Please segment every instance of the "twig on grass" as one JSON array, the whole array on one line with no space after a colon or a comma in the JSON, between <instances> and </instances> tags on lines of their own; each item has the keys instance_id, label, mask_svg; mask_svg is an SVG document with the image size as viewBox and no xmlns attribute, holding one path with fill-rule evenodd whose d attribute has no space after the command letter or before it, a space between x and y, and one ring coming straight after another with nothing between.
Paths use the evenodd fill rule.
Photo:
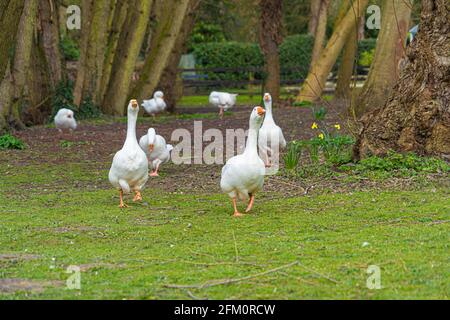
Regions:
<instances>
[{"instance_id":1,"label":"twig on grass","mask_svg":"<svg viewBox=\"0 0 450 320\"><path fill-rule=\"evenodd\" d=\"M187 295L192 299L195 300L208 300L208 298L201 298L194 295L190 290L186 290Z\"/></svg>"},{"instance_id":2,"label":"twig on grass","mask_svg":"<svg viewBox=\"0 0 450 320\"><path fill-rule=\"evenodd\" d=\"M235 261L238 262L239 262L239 255L237 245L235 234L234 230L232 231L234 243L235 253Z\"/></svg>"},{"instance_id":3,"label":"twig on grass","mask_svg":"<svg viewBox=\"0 0 450 320\"><path fill-rule=\"evenodd\" d=\"M325 275L318 272L305 266L305 265L298 263L299 266L312 273L316 275L332 282L336 284L338 284L338 281Z\"/></svg>"},{"instance_id":4,"label":"twig on grass","mask_svg":"<svg viewBox=\"0 0 450 320\"><path fill-rule=\"evenodd\" d=\"M295 261L288 264L272 269L262 272L247 276L239 278L222 279L216 280L211 280L206 282L202 284L187 285L183 285L169 284L163 286L169 288L184 289L193 288L197 289L201 289L210 287L214 286L223 285L240 282L263 276L272 273L285 269L286 269L299 264L299 261Z\"/></svg>"}]
</instances>

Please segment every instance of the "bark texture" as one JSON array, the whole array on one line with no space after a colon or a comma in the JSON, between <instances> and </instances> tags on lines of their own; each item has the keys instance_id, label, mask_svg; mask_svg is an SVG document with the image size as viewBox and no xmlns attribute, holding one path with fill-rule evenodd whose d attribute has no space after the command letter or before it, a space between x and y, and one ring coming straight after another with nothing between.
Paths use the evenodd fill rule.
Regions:
<instances>
[{"instance_id":1,"label":"bark texture","mask_svg":"<svg viewBox=\"0 0 450 320\"><path fill-rule=\"evenodd\" d=\"M317 0L320 4L318 16L318 20L314 37L314 43L311 58L311 67L316 63L319 58L324 47L324 43L326 35L327 18L328 8L330 1L328 0Z\"/></svg>"},{"instance_id":2,"label":"bark texture","mask_svg":"<svg viewBox=\"0 0 450 320\"><path fill-rule=\"evenodd\" d=\"M259 38L260 45L264 56L266 77L265 79L264 90L271 93L274 103L278 102L280 93L280 70L279 47L282 41L281 31L282 29L282 2L278 0L260 0L261 18L261 22Z\"/></svg>"},{"instance_id":3,"label":"bark texture","mask_svg":"<svg viewBox=\"0 0 450 320\"><path fill-rule=\"evenodd\" d=\"M377 42L374 59L367 79L354 107L354 113L357 117L361 116L364 112L380 107L384 104L398 78L397 68L399 61L404 54L404 47L409 26L411 11L411 5L406 1L399 1L385 0L384 2L381 27Z\"/></svg>"},{"instance_id":4,"label":"bark texture","mask_svg":"<svg viewBox=\"0 0 450 320\"><path fill-rule=\"evenodd\" d=\"M369 155L384 155L390 150L402 152L413 151L419 154L436 155L449 159L450 155L450 13L450 2L446 0L424 0L422 4L421 18L417 35L406 51L407 61L398 81L384 105L364 115L361 120L362 125L359 137L354 150L356 158L365 157Z\"/></svg>"},{"instance_id":5,"label":"bark texture","mask_svg":"<svg viewBox=\"0 0 450 320\"><path fill-rule=\"evenodd\" d=\"M185 49L186 42L193 29L197 16L196 11L201 0L196 0L191 2L188 12L185 17L182 28L179 33L175 44L168 62L168 64L164 71L159 84L160 89L165 93L165 101L167 105L167 111L173 113L176 111L176 104L183 94L183 85L181 77L178 71L179 61Z\"/></svg>"},{"instance_id":6,"label":"bark texture","mask_svg":"<svg viewBox=\"0 0 450 320\"><path fill-rule=\"evenodd\" d=\"M13 62L9 63L9 67L7 71L0 87L0 115L2 116L3 130L10 128L22 129L25 127L21 118L21 109L29 102L26 98L27 94L26 87L27 81L27 77L31 64L31 56L33 44L33 37L35 32L38 4L38 0L25 0L22 13L18 27Z\"/></svg>"},{"instance_id":7,"label":"bark texture","mask_svg":"<svg viewBox=\"0 0 450 320\"><path fill-rule=\"evenodd\" d=\"M12 48L14 44L17 32L17 28L21 18L22 12L24 5L24 1L12 0L4 0L0 2L0 29L2 30L0 33L0 80L4 76L9 60L9 55Z\"/></svg>"},{"instance_id":8,"label":"bark texture","mask_svg":"<svg viewBox=\"0 0 450 320\"><path fill-rule=\"evenodd\" d=\"M173 0L168 1L164 0L161 17L158 22L155 33L151 39L150 52L145 61L138 83L132 91L131 97L141 100L152 96L161 78L163 71L167 66L178 36L181 31L184 19L188 10L191 0L181 0L177 1Z\"/></svg>"},{"instance_id":9,"label":"bark texture","mask_svg":"<svg viewBox=\"0 0 450 320\"><path fill-rule=\"evenodd\" d=\"M143 1L135 0L128 3L127 17L120 34L117 46L117 51L115 55L111 71L111 77L104 98L102 109L109 114L114 115L124 115L125 112L126 102L130 88L131 80L139 53L141 47L144 39L153 1Z\"/></svg>"}]
</instances>

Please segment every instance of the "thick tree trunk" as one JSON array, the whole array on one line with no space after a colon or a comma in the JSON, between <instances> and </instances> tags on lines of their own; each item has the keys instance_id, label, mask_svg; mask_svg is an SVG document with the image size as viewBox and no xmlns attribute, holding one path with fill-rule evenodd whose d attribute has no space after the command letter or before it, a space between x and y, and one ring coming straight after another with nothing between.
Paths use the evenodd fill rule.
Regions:
<instances>
[{"instance_id":1,"label":"thick tree trunk","mask_svg":"<svg viewBox=\"0 0 450 320\"><path fill-rule=\"evenodd\" d=\"M80 67L83 70L78 70L77 78L74 91L74 99L77 106L85 99L89 97L92 98L94 104L99 104L101 99L101 94L100 89L105 57L105 53L108 37L107 33L109 28L108 22L111 21L110 15L111 13L111 3L115 2L111 0L97 0L90 3L85 2L85 5L93 11L89 13L89 26L85 30L86 34L83 34L82 41L83 51L84 57L80 57Z\"/></svg>"},{"instance_id":2,"label":"thick tree trunk","mask_svg":"<svg viewBox=\"0 0 450 320\"><path fill-rule=\"evenodd\" d=\"M12 87L11 81L12 82L10 69L11 63L10 54L15 42L18 27L22 14L25 1L19 1L12 0L8 1L4 1L0 2L0 28L3 32L0 32L0 133L1 133L9 129L8 119L9 115L10 100Z\"/></svg>"},{"instance_id":3,"label":"thick tree trunk","mask_svg":"<svg viewBox=\"0 0 450 320\"><path fill-rule=\"evenodd\" d=\"M384 155L390 150L402 152L413 151L419 154L438 155L449 159L450 155L450 13L450 2L446 0L423 0L422 5L422 10L418 33L406 51L407 61L398 81L383 107L371 111L362 117L362 126L359 138L354 149L356 158L364 157L370 155Z\"/></svg>"},{"instance_id":4,"label":"thick tree trunk","mask_svg":"<svg viewBox=\"0 0 450 320\"><path fill-rule=\"evenodd\" d=\"M74 105L80 106L82 100L83 92L83 87L87 70L87 63L88 57L87 52L89 44L89 39L91 26L92 4L92 0L82 0L82 19L81 30L80 53L80 57L78 62L77 73L76 79L73 92L74 100Z\"/></svg>"},{"instance_id":5,"label":"thick tree trunk","mask_svg":"<svg viewBox=\"0 0 450 320\"><path fill-rule=\"evenodd\" d=\"M266 76L265 81L264 90L271 93L274 102L278 102L280 94L280 71L279 46L282 41L281 33L282 25L282 2L277 0L260 0L261 16L261 22L259 40L262 51L264 55Z\"/></svg>"},{"instance_id":6,"label":"thick tree trunk","mask_svg":"<svg viewBox=\"0 0 450 320\"><path fill-rule=\"evenodd\" d=\"M355 21L359 20L363 14L368 3L368 0L355 0L345 16L342 20L336 27L326 46L317 62L312 67L303 85L299 95L296 101L316 101L320 99L323 90L329 73L331 70L351 31Z\"/></svg>"},{"instance_id":7,"label":"thick tree trunk","mask_svg":"<svg viewBox=\"0 0 450 320\"><path fill-rule=\"evenodd\" d=\"M103 110L108 113L114 115L124 115L125 107L129 91L132 77L141 46L143 42L150 15L152 4L152 0L144 1L135 0L128 3L127 17L119 37L117 47L117 51L115 55L111 73L111 77L106 92L103 103Z\"/></svg>"},{"instance_id":8,"label":"thick tree trunk","mask_svg":"<svg viewBox=\"0 0 450 320\"><path fill-rule=\"evenodd\" d=\"M49 72L50 76L49 80L52 87L55 87L62 79L62 65L61 61L59 35L58 9L56 1L52 0L48 0L44 1L39 1L39 12L42 41L43 47L48 64Z\"/></svg>"},{"instance_id":9,"label":"thick tree trunk","mask_svg":"<svg viewBox=\"0 0 450 320\"><path fill-rule=\"evenodd\" d=\"M351 31L345 44L343 50L341 63L338 70L336 87L335 94L336 99L348 100L350 96L350 84L354 69L355 59L357 51L357 43L359 39L359 29L362 23L362 18L358 21L355 20L355 25ZM342 0L340 5L336 19L334 24L334 28L336 28L336 25L341 22L351 5L351 0Z\"/></svg>"},{"instance_id":10,"label":"thick tree trunk","mask_svg":"<svg viewBox=\"0 0 450 320\"><path fill-rule=\"evenodd\" d=\"M22 121L20 113L22 105L26 102L26 85L27 77L30 67L31 55L33 44L33 37L35 30L38 4L38 0L26 0L24 6L17 32L16 43L14 53L14 59L10 69L10 75L3 80L10 82L2 85L7 94L3 95L0 104L3 104L2 109L2 114L7 117L7 122L8 126L19 129L23 129L25 127Z\"/></svg>"},{"instance_id":11,"label":"thick tree trunk","mask_svg":"<svg viewBox=\"0 0 450 320\"><path fill-rule=\"evenodd\" d=\"M153 95L153 92L157 87L163 72L167 66L173 49L176 43L177 37L181 30L185 16L186 16L191 0L168 1L164 0L162 18L160 19L154 36L152 34L150 53L147 57L138 82L136 86L132 91L131 97L141 100Z\"/></svg>"},{"instance_id":12,"label":"thick tree trunk","mask_svg":"<svg viewBox=\"0 0 450 320\"><path fill-rule=\"evenodd\" d=\"M381 106L385 103L398 77L397 69L399 61L404 54L404 47L409 26L411 11L411 5L406 1L399 1L385 0L383 10L381 27L377 42L374 59L367 79L354 107L353 113L358 117L366 111L372 110Z\"/></svg>"},{"instance_id":13,"label":"thick tree trunk","mask_svg":"<svg viewBox=\"0 0 450 320\"><path fill-rule=\"evenodd\" d=\"M195 23L196 17L196 10L201 0L195 0L191 2L189 10L184 19L183 26L179 33L167 66L165 69L161 78L159 86L165 94L165 101L167 105L167 111L173 113L176 111L176 103L181 98L183 91L183 85L182 80L178 72L178 68L181 56L185 48L186 41L191 33Z\"/></svg>"},{"instance_id":14,"label":"thick tree trunk","mask_svg":"<svg viewBox=\"0 0 450 320\"><path fill-rule=\"evenodd\" d=\"M14 44L17 32L18 25L20 21L21 16L24 5L24 1L12 0L4 0L0 2L0 70L0 79L2 79L4 75L9 61L9 57L10 51Z\"/></svg>"},{"instance_id":15,"label":"thick tree trunk","mask_svg":"<svg viewBox=\"0 0 450 320\"><path fill-rule=\"evenodd\" d=\"M105 55L102 75L98 92L102 106L104 105L104 97L110 80L112 68L117 49L118 39L119 41L120 31L124 24L127 15L128 3L124 1L118 0L117 1L114 7L114 14L111 14L112 18L110 22L110 29L108 32L109 36L106 49Z\"/></svg>"},{"instance_id":16,"label":"thick tree trunk","mask_svg":"<svg viewBox=\"0 0 450 320\"><path fill-rule=\"evenodd\" d=\"M330 1L328 0L317 0L317 2L320 2L320 6L317 26L316 31L314 35L314 43L312 52L310 66L312 67L316 63L319 58L324 47L324 43L326 35L327 18L328 8Z\"/></svg>"}]
</instances>

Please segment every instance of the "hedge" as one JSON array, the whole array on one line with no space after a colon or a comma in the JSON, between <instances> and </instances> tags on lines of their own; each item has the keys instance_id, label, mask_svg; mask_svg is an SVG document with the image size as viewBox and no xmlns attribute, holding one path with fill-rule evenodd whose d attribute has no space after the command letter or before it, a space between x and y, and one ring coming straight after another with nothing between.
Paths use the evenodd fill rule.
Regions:
<instances>
[{"instance_id":1,"label":"hedge","mask_svg":"<svg viewBox=\"0 0 450 320\"><path fill-rule=\"evenodd\" d=\"M196 68L261 68L264 64L263 56L258 44L252 43L228 42L214 42L196 45L192 52L196 59ZM281 75L282 80L304 79L308 73L314 38L308 35L301 34L286 37L280 48L280 53ZM247 70L232 72L208 72L208 80L247 80L251 75L256 79L262 79L264 75L261 73L253 73ZM376 43L376 39L367 39L359 42L358 46L359 54L375 48Z\"/></svg>"}]
</instances>

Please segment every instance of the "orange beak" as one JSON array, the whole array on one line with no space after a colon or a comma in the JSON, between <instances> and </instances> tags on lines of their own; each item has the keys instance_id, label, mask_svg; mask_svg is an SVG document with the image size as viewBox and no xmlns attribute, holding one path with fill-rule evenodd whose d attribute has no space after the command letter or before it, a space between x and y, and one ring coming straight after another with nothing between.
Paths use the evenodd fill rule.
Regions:
<instances>
[{"instance_id":1,"label":"orange beak","mask_svg":"<svg viewBox=\"0 0 450 320\"><path fill-rule=\"evenodd\" d=\"M138 103L137 100L133 99L131 101L131 105L133 108L137 108L138 107Z\"/></svg>"},{"instance_id":2,"label":"orange beak","mask_svg":"<svg viewBox=\"0 0 450 320\"><path fill-rule=\"evenodd\" d=\"M269 101L270 99L271 98L267 95L265 95L264 98L265 101Z\"/></svg>"},{"instance_id":3,"label":"orange beak","mask_svg":"<svg viewBox=\"0 0 450 320\"><path fill-rule=\"evenodd\" d=\"M261 108L263 107L258 106L257 109L257 113L259 116L263 116L265 113L265 109Z\"/></svg>"},{"instance_id":4,"label":"orange beak","mask_svg":"<svg viewBox=\"0 0 450 320\"><path fill-rule=\"evenodd\" d=\"M149 146L149 152L152 152L154 150L154 146L155 145L151 144Z\"/></svg>"}]
</instances>

